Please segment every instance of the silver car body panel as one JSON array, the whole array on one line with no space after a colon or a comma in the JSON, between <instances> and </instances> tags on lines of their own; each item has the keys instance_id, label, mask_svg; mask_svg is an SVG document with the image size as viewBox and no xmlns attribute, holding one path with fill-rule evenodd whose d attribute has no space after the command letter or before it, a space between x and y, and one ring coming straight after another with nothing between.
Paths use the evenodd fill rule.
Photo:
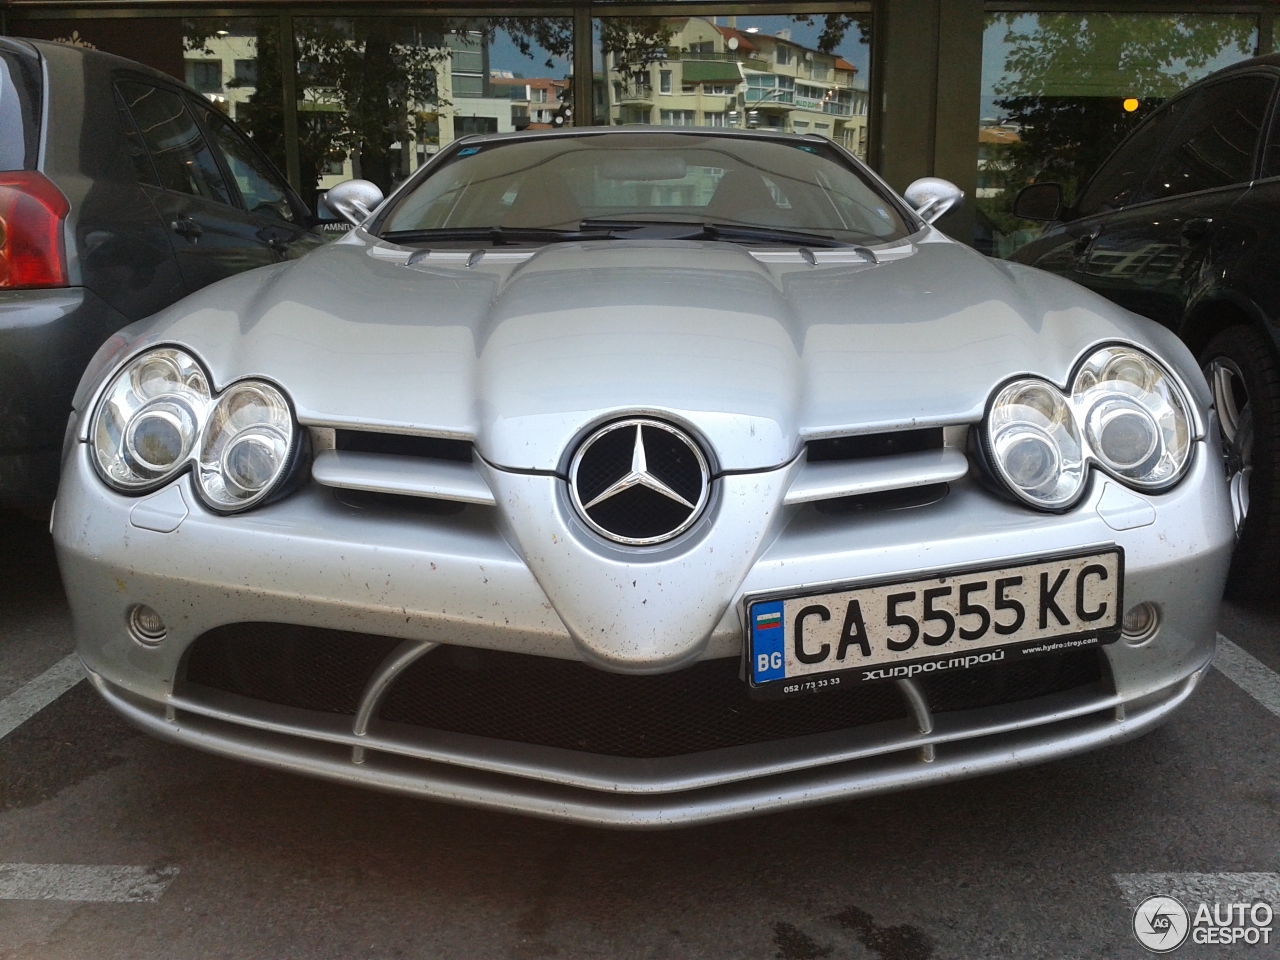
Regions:
<instances>
[{"instance_id":1,"label":"silver car body panel","mask_svg":"<svg viewBox=\"0 0 1280 960\"><path fill-rule=\"evenodd\" d=\"M738 244L683 241L629 241L555 244L505 259L493 254L434 267L429 257L411 266L368 255L387 246L358 229L296 263L262 268L210 286L127 331L102 360L164 342L185 347L202 359L218 387L244 377L264 376L286 385L301 423L471 439L486 462L509 470L562 471L574 441L595 425L625 413L658 413L686 424L705 439L721 471L763 470L792 461L804 439L979 421L994 384L1016 374L1034 374L1064 385L1074 363L1095 344L1121 339L1148 346L1176 368L1206 408L1209 395L1193 359L1174 335L1059 277L987 258L952 242L920 242L909 258L874 264L761 263ZM99 387L94 365L85 388Z\"/></svg>"},{"instance_id":2,"label":"silver car body panel","mask_svg":"<svg viewBox=\"0 0 1280 960\"><path fill-rule=\"evenodd\" d=\"M83 660L106 699L143 728L173 740L286 769L446 800L624 827L693 823L1004 769L1133 737L1159 722L1189 695L1213 652L1217 604L1235 536L1206 389L1193 358L1173 335L1058 277L981 257L929 229L869 259L778 256L732 244L673 241L566 243L530 249L434 252L408 264L409 252L359 231L294 263L261 269L212 286L112 340L89 368L77 399L78 439L67 451L53 527ZM1112 691L1086 691L809 737L654 760L627 760L380 723L367 702L361 723L178 686L187 649L201 634L225 624L270 621L404 639L395 656L408 660L435 643L584 661L615 673L649 674L743 654L743 598L988 565L1115 543L1124 550L1125 601L1158 603L1163 625L1153 641L1105 647ZM308 484L268 506L225 517L206 510L185 475L144 499L115 494L97 478L85 439L94 398L121 362L154 344L179 345L201 359L218 389L242 377L267 377L287 392L303 425L462 439L474 443L475 462L408 465L398 458L319 448ZM1084 499L1064 514L1044 514L996 497L978 482L960 445L1000 382L1029 373L1065 386L1077 362L1095 346L1118 340L1146 347L1172 368L1192 398L1196 440L1186 477L1162 495L1137 494L1095 471ZM612 417L652 414L685 429L704 446L714 475L712 503L691 529L661 546L628 550L587 530L569 502L564 474L576 443ZM875 460L807 464L805 441L922 426L951 427L943 450ZM823 499L946 482L950 495L914 509L832 515L814 507ZM170 626L164 642L149 647L130 638L125 615L138 602L155 607ZM348 490L455 501L455 511L432 513L342 499Z\"/></svg>"}]
</instances>

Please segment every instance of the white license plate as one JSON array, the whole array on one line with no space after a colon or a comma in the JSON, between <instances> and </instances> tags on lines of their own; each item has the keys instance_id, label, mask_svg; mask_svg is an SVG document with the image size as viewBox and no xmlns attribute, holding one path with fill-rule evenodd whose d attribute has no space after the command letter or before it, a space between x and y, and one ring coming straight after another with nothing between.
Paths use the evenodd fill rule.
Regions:
<instances>
[{"instance_id":1,"label":"white license plate","mask_svg":"<svg viewBox=\"0 0 1280 960\"><path fill-rule=\"evenodd\" d=\"M866 682L915 677L1115 641L1119 635L1122 606L1123 555L1118 547L1084 554L1041 559L991 568L798 595L748 599L748 680L752 693L763 696L786 696L847 687Z\"/></svg>"}]
</instances>

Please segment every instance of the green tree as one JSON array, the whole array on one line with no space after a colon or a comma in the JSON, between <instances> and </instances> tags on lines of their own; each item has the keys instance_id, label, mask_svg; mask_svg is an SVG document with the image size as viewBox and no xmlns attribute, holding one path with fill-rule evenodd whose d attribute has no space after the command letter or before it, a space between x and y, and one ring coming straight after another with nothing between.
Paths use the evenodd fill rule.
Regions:
<instances>
[{"instance_id":1,"label":"green tree","mask_svg":"<svg viewBox=\"0 0 1280 960\"><path fill-rule=\"evenodd\" d=\"M1010 207L1017 188L1033 180L1062 182L1069 200L1115 148L1153 108L1203 74L1208 66L1225 54L1251 55L1256 21L1244 16L1049 13L1034 15L1011 13L994 15L992 22L1005 24L1004 42L1007 49L1003 77L993 90L1007 123L1020 127L1020 141L1000 150L983 171L989 179L1003 180L1007 188L1001 196L978 201L985 214L1003 231L1026 225L1011 216ZM1139 101L1137 110L1126 111L1124 101L1130 97Z\"/></svg>"}]
</instances>

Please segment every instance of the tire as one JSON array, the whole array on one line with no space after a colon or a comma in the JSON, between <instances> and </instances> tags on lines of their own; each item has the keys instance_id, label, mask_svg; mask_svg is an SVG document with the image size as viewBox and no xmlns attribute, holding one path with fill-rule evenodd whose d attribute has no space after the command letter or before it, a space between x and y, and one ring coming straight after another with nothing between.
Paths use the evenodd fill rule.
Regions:
<instances>
[{"instance_id":1,"label":"tire","mask_svg":"<svg viewBox=\"0 0 1280 960\"><path fill-rule=\"evenodd\" d=\"M1280 369L1267 338L1251 327L1236 325L1215 336L1199 357L1214 396L1237 523L1238 540L1231 564L1226 593L1233 600L1275 603L1280 593Z\"/></svg>"}]
</instances>

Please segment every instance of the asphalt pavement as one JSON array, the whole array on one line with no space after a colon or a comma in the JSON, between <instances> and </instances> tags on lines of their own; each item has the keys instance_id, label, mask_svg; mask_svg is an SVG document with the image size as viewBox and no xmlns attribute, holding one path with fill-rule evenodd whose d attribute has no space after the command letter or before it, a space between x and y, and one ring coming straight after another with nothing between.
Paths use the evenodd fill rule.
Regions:
<instances>
[{"instance_id":1,"label":"asphalt pavement","mask_svg":"<svg viewBox=\"0 0 1280 960\"><path fill-rule=\"evenodd\" d=\"M85 683L61 678L74 643L48 532L35 518L0 512L0 728L6 711L19 720L0 740L0 958L200 958L731 958L932 960L987 957L1150 957L1132 934L1134 907L1146 893L1209 889L1226 898L1271 895L1280 873L1280 703L1266 699L1280 687L1280 610L1225 608L1219 625L1237 667L1211 670L1194 699L1159 730L1137 741L1076 758L965 782L699 828L641 835L578 827L379 794L244 765L153 740L116 718ZM1175 957L1280 957L1277 944L1198 945L1188 940Z\"/></svg>"}]
</instances>

